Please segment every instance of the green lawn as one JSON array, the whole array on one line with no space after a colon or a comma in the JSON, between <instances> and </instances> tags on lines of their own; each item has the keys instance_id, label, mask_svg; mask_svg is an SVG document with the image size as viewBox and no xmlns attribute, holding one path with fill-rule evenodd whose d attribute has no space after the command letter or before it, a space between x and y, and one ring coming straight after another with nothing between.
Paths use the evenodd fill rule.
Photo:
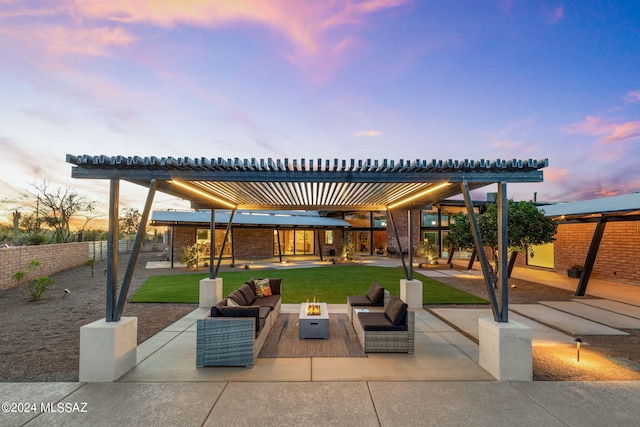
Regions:
<instances>
[{"instance_id":1,"label":"green lawn","mask_svg":"<svg viewBox=\"0 0 640 427\"><path fill-rule=\"evenodd\" d=\"M318 301L341 304L346 302L347 295L365 295L372 282L376 281L391 293L399 296L400 279L404 279L404 271L400 268L354 265L338 265L313 268L297 268L281 270L262 270L219 273L219 277L223 278L223 295L226 296L251 277L262 278L270 277L282 279L282 303L300 303L316 297ZM199 281L209 275L200 273L198 274L166 275L151 276L129 301L133 302L198 303L199 293ZM448 286L418 273L414 273L414 279L419 280L423 283L423 304L488 304L486 300Z\"/></svg>"}]
</instances>

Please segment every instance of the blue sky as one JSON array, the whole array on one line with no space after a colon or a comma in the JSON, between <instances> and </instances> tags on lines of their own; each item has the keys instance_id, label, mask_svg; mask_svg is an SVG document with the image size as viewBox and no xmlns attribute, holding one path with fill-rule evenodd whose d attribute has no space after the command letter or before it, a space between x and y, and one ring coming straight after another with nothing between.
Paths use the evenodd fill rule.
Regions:
<instances>
[{"instance_id":1,"label":"blue sky","mask_svg":"<svg viewBox=\"0 0 640 427\"><path fill-rule=\"evenodd\" d=\"M640 191L640 1L458 0L260 1L0 0L0 149L2 153L1 196L4 207L35 180L72 187L107 206L108 182L72 180L65 154L264 158L419 159L550 159L543 184L510 186L509 197L527 199L572 201ZM123 187L121 205L141 208L139 190ZM161 195L155 207L189 207Z\"/></svg>"}]
</instances>

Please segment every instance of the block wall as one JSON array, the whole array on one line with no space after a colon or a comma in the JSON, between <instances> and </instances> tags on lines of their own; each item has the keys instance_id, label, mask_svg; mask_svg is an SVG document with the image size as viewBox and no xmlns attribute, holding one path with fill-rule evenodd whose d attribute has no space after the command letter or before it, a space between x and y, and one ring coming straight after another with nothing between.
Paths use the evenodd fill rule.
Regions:
<instances>
[{"instance_id":1,"label":"block wall","mask_svg":"<svg viewBox=\"0 0 640 427\"><path fill-rule=\"evenodd\" d=\"M29 246L19 246L0 249L0 289L7 289L18 285L17 283L11 276L18 271L26 271L27 266L30 261L35 260L40 261L40 265L30 277L31 278L43 276L48 276L65 270L83 265L89 258L89 244L92 242L81 242L77 243L71 243Z\"/></svg>"}]
</instances>

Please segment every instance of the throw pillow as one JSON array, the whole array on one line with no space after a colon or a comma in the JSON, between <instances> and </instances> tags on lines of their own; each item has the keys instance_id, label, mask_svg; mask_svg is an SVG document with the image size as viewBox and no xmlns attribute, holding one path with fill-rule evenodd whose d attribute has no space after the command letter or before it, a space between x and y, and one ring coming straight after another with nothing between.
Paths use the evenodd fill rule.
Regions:
<instances>
[{"instance_id":1,"label":"throw pillow","mask_svg":"<svg viewBox=\"0 0 640 427\"><path fill-rule=\"evenodd\" d=\"M269 279L267 278L268 279L263 279L255 280L256 293L256 297L260 297L271 296L272 294L271 288L269 283Z\"/></svg>"},{"instance_id":2,"label":"throw pillow","mask_svg":"<svg viewBox=\"0 0 640 427\"><path fill-rule=\"evenodd\" d=\"M239 306L243 306L247 305L247 304L241 292L237 289L231 293L228 298L233 299Z\"/></svg>"},{"instance_id":3,"label":"throw pillow","mask_svg":"<svg viewBox=\"0 0 640 427\"><path fill-rule=\"evenodd\" d=\"M385 308L384 312L392 323L395 325L399 325L404 324L407 311L408 305L396 296L391 294L390 298L389 303Z\"/></svg>"},{"instance_id":4,"label":"throw pillow","mask_svg":"<svg viewBox=\"0 0 640 427\"><path fill-rule=\"evenodd\" d=\"M380 287L380 286L377 282L373 282L367 293L367 296L371 303L375 304L380 303L382 299L383 301L384 295L384 288Z\"/></svg>"},{"instance_id":5,"label":"throw pillow","mask_svg":"<svg viewBox=\"0 0 640 427\"><path fill-rule=\"evenodd\" d=\"M238 303L233 300L234 299L230 298L231 297L227 298L227 307L238 307L239 305Z\"/></svg>"},{"instance_id":6,"label":"throw pillow","mask_svg":"<svg viewBox=\"0 0 640 427\"><path fill-rule=\"evenodd\" d=\"M251 304L255 299L255 294L253 290L250 286L250 285L246 283L244 284L239 289L240 293L242 294L246 303L246 305L251 305Z\"/></svg>"},{"instance_id":7,"label":"throw pillow","mask_svg":"<svg viewBox=\"0 0 640 427\"><path fill-rule=\"evenodd\" d=\"M278 278L269 278L270 287L271 287L272 294L281 294L281 283L282 279Z\"/></svg>"}]
</instances>

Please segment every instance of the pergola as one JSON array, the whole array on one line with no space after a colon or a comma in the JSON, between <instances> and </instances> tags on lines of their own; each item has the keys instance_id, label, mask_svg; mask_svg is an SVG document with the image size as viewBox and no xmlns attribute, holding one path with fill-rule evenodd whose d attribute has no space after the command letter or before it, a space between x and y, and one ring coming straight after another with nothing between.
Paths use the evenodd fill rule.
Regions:
<instances>
[{"instance_id":1,"label":"pergola","mask_svg":"<svg viewBox=\"0 0 640 427\"><path fill-rule=\"evenodd\" d=\"M302 159L298 160L194 158L67 155L66 161L73 165L72 177L80 179L108 179L110 184L106 322L115 322L120 319L155 192L160 191L189 201L194 209L210 209L213 224L216 209L279 210L304 209L323 210L388 210L394 231L393 210L400 208L409 210L408 225L411 230L411 211L462 194L471 220L473 234L493 312L496 322L508 322L507 265L507 183L541 182L543 178L542 168L548 166L548 160L425 160L344 160ZM118 296L117 271L117 249L119 198L119 184L122 179L148 188L148 193L137 235ZM496 296L490 267L484 251L469 191L497 183L497 194L499 234L497 285L500 297ZM407 280L413 279L411 232L408 232L409 267L405 266ZM211 262L210 276L216 276Z\"/></svg>"}]
</instances>

